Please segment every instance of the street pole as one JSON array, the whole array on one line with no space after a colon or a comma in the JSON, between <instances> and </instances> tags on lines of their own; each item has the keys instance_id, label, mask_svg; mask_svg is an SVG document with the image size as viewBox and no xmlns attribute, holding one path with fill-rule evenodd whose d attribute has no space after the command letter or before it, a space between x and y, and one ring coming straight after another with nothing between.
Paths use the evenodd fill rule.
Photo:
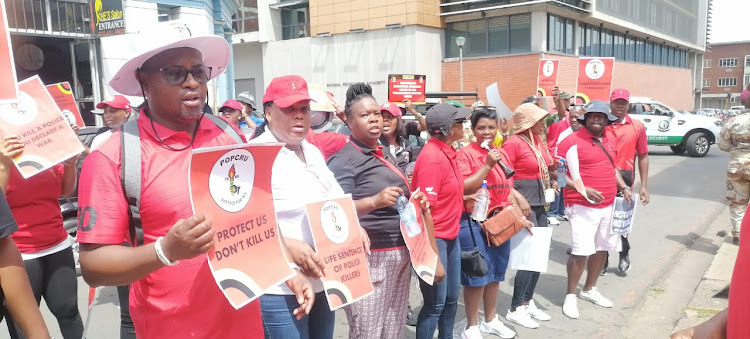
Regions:
<instances>
[{"instance_id":1,"label":"street pole","mask_svg":"<svg viewBox=\"0 0 750 339\"><path fill-rule=\"evenodd\" d=\"M460 91L463 92L463 87L464 83L463 78L463 70L462 51L462 47L463 46L459 47L459 55L460 73Z\"/></svg>"}]
</instances>

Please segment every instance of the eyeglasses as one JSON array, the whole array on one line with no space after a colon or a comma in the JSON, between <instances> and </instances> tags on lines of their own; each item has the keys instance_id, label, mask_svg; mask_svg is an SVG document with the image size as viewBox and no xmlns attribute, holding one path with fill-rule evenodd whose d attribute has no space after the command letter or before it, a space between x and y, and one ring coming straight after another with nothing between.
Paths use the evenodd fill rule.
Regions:
<instances>
[{"instance_id":1,"label":"eyeglasses","mask_svg":"<svg viewBox=\"0 0 750 339\"><path fill-rule=\"evenodd\" d=\"M198 66L190 70L180 66L170 66L157 69L140 68L139 71L146 72L164 72L166 80L173 85L181 85L186 79L188 74L191 74L196 81L200 83L206 83L210 79L212 67L204 66Z\"/></svg>"}]
</instances>

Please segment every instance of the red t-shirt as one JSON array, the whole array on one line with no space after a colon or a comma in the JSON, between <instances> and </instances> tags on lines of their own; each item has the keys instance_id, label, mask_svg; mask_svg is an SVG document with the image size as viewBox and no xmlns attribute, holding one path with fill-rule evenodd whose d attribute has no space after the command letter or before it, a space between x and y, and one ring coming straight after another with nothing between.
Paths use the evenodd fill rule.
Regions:
<instances>
[{"instance_id":1,"label":"red t-shirt","mask_svg":"<svg viewBox=\"0 0 750 339\"><path fill-rule=\"evenodd\" d=\"M513 135L507 140L503 142L502 148L507 154L509 162L507 165L515 170L514 180L524 179L528 180L532 180L541 178L541 174L538 162L534 152L529 144L517 135ZM542 146L540 150L542 157L545 162L545 166L549 166L552 161L549 151L542 142L540 137L534 136L534 145Z\"/></svg>"},{"instance_id":2,"label":"red t-shirt","mask_svg":"<svg viewBox=\"0 0 750 339\"><path fill-rule=\"evenodd\" d=\"M10 167L8 185L6 196L13 215L20 229L11 235L21 253L36 253L53 247L64 241L67 237L67 233L63 226L63 221L58 200L62 191L62 179L64 172L64 164L58 164L51 168L27 179L22 176L15 166Z\"/></svg>"},{"instance_id":3,"label":"red t-shirt","mask_svg":"<svg viewBox=\"0 0 750 339\"><path fill-rule=\"evenodd\" d=\"M746 235L741 237L739 249L734 268L729 295L727 334L727 339L739 339L750 338L750 325L747 323L750 318L750 246L749 241L750 237ZM741 225L741 232L746 232L742 234L750 233L750 213L746 213Z\"/></svg>"},{"instance_id":4,"label":"red t-shirt","mask_svg":"<svg viewBox=\"0 0 750 339\"><path fill-rule=\"evenodd\" d=\"M560 134L567 129L570 128L570 124L567 118L566 118L548 126L546 135L546 139L548 150L550 154L554 154L556 143L557 145L557 140Z\"/></svg>"},{"instance_id":5,"label":"red t-shirt","mask_svg":"<svg viewBox=\"0 0 750 339\"><path fill-rule=\"evenodd\" d=\"M200 255L192 259L182 260L177 266L163 267L131 285L130 304L131 314L138 338L263 338L259 301L254 302L238 310L229 304L213 278L205 255ZM144 234L144 243L152 243L160 236L164 236L175 222L193 215L188 186L188 169L192 149L177 152L169 150L156 139L148 117L142 112L138 118L141 141L142 159L142 175L141 216ZM79 204L82 210L89 210L79 225L78 241L82 243L120 245L128 236L128 208L121 185L120 135L118 131L88 156L84 162L79 185ZM233 139L216 126L208 119L204 117L195 136L194 148L234 144ZM172 148L181 148L190 143L191 137L187 132L176 132L154 122L156 133Z\"/></svg>"},{"instance_id":6,"label":"red t-shirt","mask_svg":"<svg viewBox=\"0 0 750 339\"><path fill-rule=\"evenodd\" d=\"M489 207L491 208L499 205L504 206L508 205L508 197L513 187L513 180L506 178L505 173L499 165L494 165L486 178L488 190L490 194L490 202ZM474 174L485 164L488 151L482 148L476 142L462 148L458 152L457 159L459 168L464 179ZM506 166L509 162L506 154L504 150L500 149L501 160Z\"/></svg>"},{"instance_id":7,"label":"red t-shirt","mask_svg":"<svg viewBox=\"0 0 750 339\"><path fill-rule=\"evenodd\" d=\"M452 240L456 238L460 227L459 223L463 207L463 179L456 160L458 154L454 148L435 138L431 138L423 148L416 162L412 178L412 189L418 188L425 193L429 203L432 207L432 213L434 224L434 231L437 238Z\"/></svg>"},{"instance_id":8,"label":"red t-shirt","mask_svg":"<svg viewBox=\"0 0 750 339\"><path fill-rule=\"evenodd\" d=\"M323 155L326 161L334 154L341 150L349 141L349 136L342 134L328 131L316 134L312 129L309 130L313 133L308 133L306 140L318 148Z\"/></svg>"},{"instance_id":9,"label":"red t-shirt","mask_svg":"<svg viewBox=\"0 0 750 339\"><path fill-rule=\"evenodd\" d=\"M570 164L567 158L567 153L574 145L578 148L579 167L581 179L585 187L589 187L599 191L603 195L604 199L600 204L593 204L587 201L581 194L574 190L565 188L563 191L565 206L578 205L594 208L603 208L612 205L617 191L615 168L610 160L604 152L594 141L595 138L590 134L586 128L581 128L560 142L558 146L558 156L565 159L567 172L570 176L569 168ZM614 140L608 139L605 135L600 142L607 150L613 161L617 156L617 150Z\"/></svg>"},{"instance_id":10,"label":"red t-shirt","mask_svg":"<svg viewBox=\"0 0 750 339\"><path fill-rule=\"evenodd\" d=\"M621 124L619 121L610 125L605 128L605 136L610 139L615 141L617 145L618 155L615 161L617 168L624 170L630 171L634 170L636 155L648 153L647 137L644 125L639 121L633 120L627 115Z\"/></svg>"}]
</instances>

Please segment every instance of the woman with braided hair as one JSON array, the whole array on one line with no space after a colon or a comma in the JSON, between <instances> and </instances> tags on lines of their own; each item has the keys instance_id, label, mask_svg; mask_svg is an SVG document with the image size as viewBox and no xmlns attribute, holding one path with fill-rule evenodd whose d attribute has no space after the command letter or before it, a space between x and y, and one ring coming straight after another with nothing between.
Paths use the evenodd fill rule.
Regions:
<instances>
[{"instance_id":1,"label":"woman with braided hair","mask_svg":"<svg viewBox=\"0 0 750 339\"><path fill-rule=\"evenodd\" d=\"M346 120L351 131L349 142L338 152L329 158L328 165L345 193L352 194L361 225L367 232L370 239L370 252L367 260L374 289L374 293L345 308L349 324L349 338L371 338L396 339L402 337L406 317L411 268L409 253L400 229L400 217L395 205L399 196L410 197L410 186L404 174L393 159L384 157L382 147L378 142L383 130L383 119L380 107L375 100L369 84L357 83L348 88L345 109ZM422 204L428 235L432 232L426 197L422 192L413 197ZM436 281L441 280L440 271L436 273Z\"/></svg>"}]
</instances>

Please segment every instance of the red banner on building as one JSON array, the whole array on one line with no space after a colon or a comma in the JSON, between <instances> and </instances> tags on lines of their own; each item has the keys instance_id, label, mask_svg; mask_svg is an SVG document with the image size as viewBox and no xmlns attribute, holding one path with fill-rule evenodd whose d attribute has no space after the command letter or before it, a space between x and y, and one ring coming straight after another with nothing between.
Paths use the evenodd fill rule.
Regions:
<instances>
[{"instance_id":1,"label":"red banner on building","mask_svg":"<svg viewBox=\"0 0 750 339\"><path fill-rule=\"evenodd\" d=\"M306 205L307 216L315 245L315 250L324 261L326 265L326 275L323 280L330 309L334 310L350 304L373 293L373 289L356 209L350 195L344 197L311 203Z\"/></svg>"},{"instance_id":2,"label":"red banner on building","mask_svg":"<svg viewBox=\"0 0 750 339\"><path fill-rule=\"evenodd\" d=\"M557 84L557 76L558 72L559 60L553 59L541 59L539 63L537 85L537 97L543 97L552 96L551 93L554 88Z\"/></svg>"},{"instance_id":3,"label":"red banner on building","mask_svg":"<svg viewBox=\"0 0 750 339\"><path fill-rule=\"evenodd\" d=\"M422 104L426 103L426 75L389 74L388 79L388 101L394 103L401 103L405 100L409 100L416 104Z\"/></svg>"},{"instance_id":4,"label":"red banner on building","mask_svg":"<svg viewBox=\"0 0 750 339\"><path fill-rule=\"evenodd\" d=\"M614 62L614 58L579 58L579 67L577 83L577 91L575 101L576 104L586 104L594 100L600 100L608 102L612 84Z\"/></svg>"},{"instance_id":5,"label":"red banner on building","mask_svg":"<svg viewBox=\"0 0 750 339\"><path fill-rule=\"evenodd\" d=\"M55 84L47 85L46 88L61 111L63 116L65 117L69 124L75 124L79 126L84 126L84 123L80 113L69 83L67 81Z\"/></svg>"},{"instance_id":6,"label":"red banner on building","mask_svg":"<svg viewBox=\"0 0 750 339\"><path fill-rule=\"evenodd\" d=\"M235 145L193 150L189 173L190 194L194 213L204 215L211 221L216 234L214 238L215 246L207 254L211 271L216 282L231 305L238 310L263 294L267 289L286 281L295 274L289 264L278 232L271 188L271 173L274 160L283 144L268 144L239 147Z\"/></svg>"},{"instance_id":7,"label":"red banner on building","mask_svg":"<svg viewBox=\"0 0 750 339\"><path fill-rule=\"evenodd\" d=\"M0 28L3 32L0 32L0 45L3 49L0 53L0 74L4 74L0 79L0 103L14 103L18 102L18 91L19 91L16 74L13 54L7 18L6 8L4 0L0 0L0 21L1 19Z\"/></svg>"},{"instance_id":8,"label":"red banner on building","mask_svg":"<svg viewBox=\"0 0 750 339\"><path fill-rule=\"evenodd\" d=\"M28 178L49 168L82 152L84 148L76 134L62 114L38 76L34 76L19 83L19 102L15 104L0 104L0 138L13 135L20 137L20 141L24 144L24 150L21 156L13 160L23 177Z\"/></svg>"}]
</instances>

